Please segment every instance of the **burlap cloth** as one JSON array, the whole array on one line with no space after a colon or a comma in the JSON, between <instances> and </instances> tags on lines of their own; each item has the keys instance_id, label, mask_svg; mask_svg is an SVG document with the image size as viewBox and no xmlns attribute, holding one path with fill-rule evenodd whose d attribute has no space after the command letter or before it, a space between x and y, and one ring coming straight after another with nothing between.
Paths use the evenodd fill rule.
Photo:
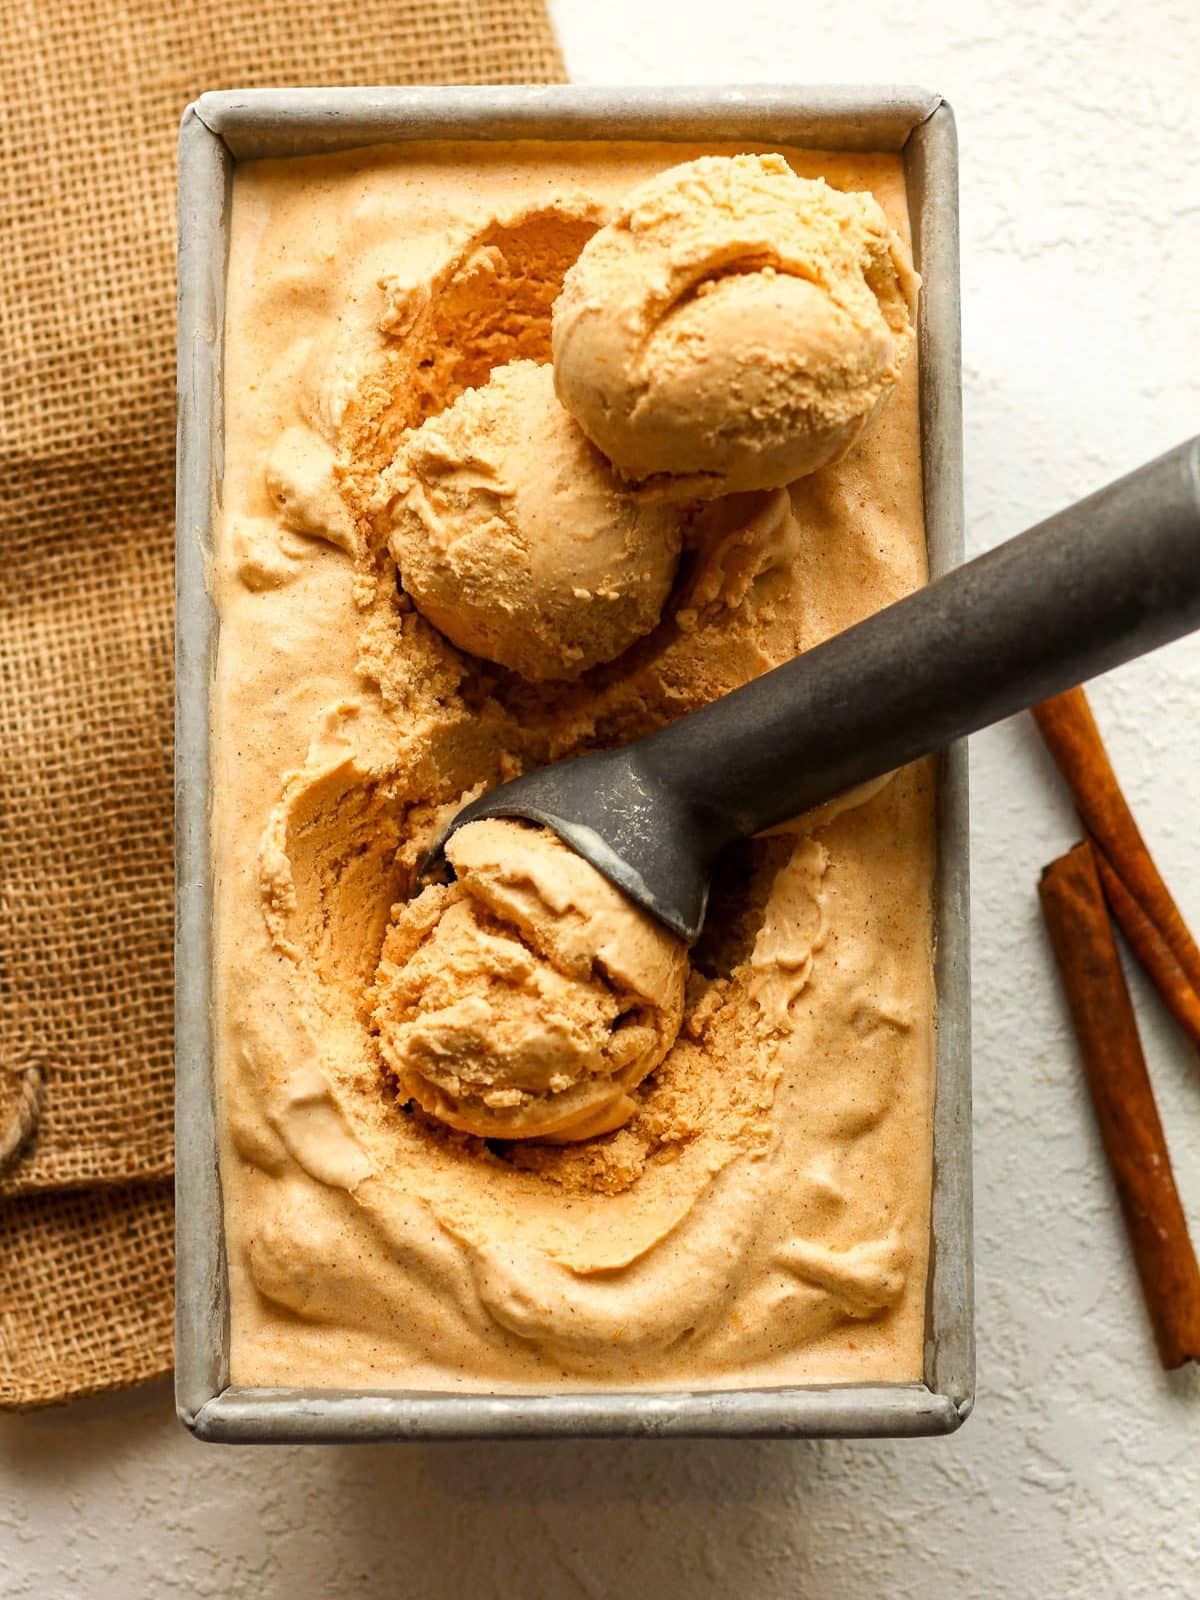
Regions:
<instances>
[{"instance_id":1,"label":"burlap cloth","mask_svg":"<svg viewBox=\"0 0 1200 1600\"><path fill-rule=\"evenodd\" d=\"M549 81L562 76L561 58L539 0L11 0L0 11L0 560L0 1409L26 1407L131 1383L169 1370L172 1357L172 889L172 548L174 421L174 200L176 131L183 106L203 89L261 84Z\"/></svg>"}]
</instances>

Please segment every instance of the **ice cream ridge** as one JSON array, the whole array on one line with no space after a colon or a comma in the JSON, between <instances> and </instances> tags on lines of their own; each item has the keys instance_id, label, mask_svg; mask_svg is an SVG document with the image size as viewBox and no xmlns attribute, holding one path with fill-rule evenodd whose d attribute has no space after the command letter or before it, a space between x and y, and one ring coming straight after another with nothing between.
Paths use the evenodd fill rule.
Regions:
<instances>
[{"instance_id":1,"label":"ice cream ridge","mask_svg":"<svg viewBox=\"0 0 1200 1600\"><path fill-rule=\"evenodd\" d=\"M913 338L909 314L916 278L877 201L798 177L780 156L704 157L671 169L632 192L614 219L586 242L553 307L553 366L510 362L405 437L385 480L395 493L390 544L404 588L422 613L458 645L535 680L571 677L618 656L657 624L677 566L685 512L676 501L775 488L845 455L894 385ZM682 944L544 829L495 821L471 825L450 841L447 856L458 880L453 890L430 889L398 911L385 944L374 1009L384 1058L402 1091L451 1126L483 1137L585 1139L618 1128L636 1109L629 1093L665 1056L680 1026L686 958Z\"/></svg>"},{"instance_id":2,"label":"ice cream ridge","mask_svg":"<svg viewBox=\"0 0 1200 1600\"><path fill-rule=\"evenodd\" d=\"M211 574L220 624L212 691L213 1029L230 1310L231 1383L501 1393L919 1380L923 1369L935 1011L932 965L934 767L922 762L718 858L702 934L690 949L549 830L515 818L448 826L480 794L545 764L632 743L807 650L926 581L910 228L900 155L603 140L407 144L236 164L223 365L226 455ZM422 863L444 837L444 871L429 879Z\"/></svg>"}]
</instances>

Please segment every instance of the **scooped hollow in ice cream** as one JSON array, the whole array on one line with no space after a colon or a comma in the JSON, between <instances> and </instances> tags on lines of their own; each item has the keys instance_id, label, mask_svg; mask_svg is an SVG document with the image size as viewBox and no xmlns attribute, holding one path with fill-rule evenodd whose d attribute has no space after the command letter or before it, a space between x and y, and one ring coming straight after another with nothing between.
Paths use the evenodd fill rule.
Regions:
<instances>
[{"instance_id":1,"label":"scooped hollow in ice cream","mask_svg":"<svg viewBox=\"0 0 1200 1600\"><path fill-rule=\"evenodd\" d=\"M673 506L648 504L631 495L603 456L592 446L555 398L551 367L524 360L498 367L484 386L464 392L452 405L405 436L387 481L393 495L389 544L408 594L425 617L458 646L535 680L572 678L594 665L613 659L657 624L674 576L681 543L681 515Z\"/></svg>"},{"instance_id":2,"label":"scooped hollow in ice cream","mask_svg":"<svg viewBox=\"0 0 1200 1600\"><path fill-rule=\"evenodd\" d=\"M452 1127L487 1138L579 1140L620 1127L636 1109L632 1091L663 1059L679 1031L688 966L685 947L549 831L506 819L471 823L452 836L445 851L457 877L450 886L433 885L396 911L384 944L370 1008L383 1059L400 1093Z\"/></svg>"},{"instance_id":3,"label":"scooped hollow in ice cream","mask_svg":"<svg viewBox=\"0 0 1200 1600\"><path fill-rule=\"evenodd\" d=\"M709 496L777 487L842 458L896 382L913 342L912 319L917 281L905 248L871 194L843 192L797 175L780 155L707 156L676 166L634 190L612 221L589 240L568 272L552 314L556 392L584 431L628 479L683 494Z\"/></svg>"}]
</instances>

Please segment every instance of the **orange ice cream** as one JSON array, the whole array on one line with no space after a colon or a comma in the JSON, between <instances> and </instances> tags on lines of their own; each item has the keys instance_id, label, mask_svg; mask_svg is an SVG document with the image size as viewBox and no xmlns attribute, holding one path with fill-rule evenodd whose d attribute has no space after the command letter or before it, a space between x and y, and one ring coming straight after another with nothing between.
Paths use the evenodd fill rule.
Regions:
<instances>
[{"instance_id":1,"label":"orange ice cream","mask_svg":"<svg viewBox=\"0 0 1200 1600\"><path fill-rule=\"evenodd\" d=\"M916 368L908 324L904 172L897 155L534 142L412 145L236 166L225 344L226 460L211 579L221 626L212 695L214 1025L233 1384L503 1392L917 1381L922 1373L931 1161L933 785L925 764L721 857L702 939L687 953L552 837L514 822L466 827L450 841L455 883L422 891L416 868L454 811L480 791L543 762L637 739L815 644L925 582ZM653 361L642 371L629 351L644 332ZM643 458L623 448L638 437L664 447ZM770 327L779 371L762 364ZM595 423L607 395L611 433Z\"/></svg>"},{"instance_id":2,"label":"orange ice cream","mask_svg":"<svg viewBox=\"0 0 1200 1600\"><path fill-rule=\"evenodd\" d=\"M797 175L780 155L705 157L673 167L631 192L611 222L589 240L568 273L553 312L555 376L560 398L590 438L628 478L675 494L712 496L777 487L840 459L851 448L896 382L912 347L916 281L906 248L871 193L843 191Z\"/></svg>"}]
</instances>

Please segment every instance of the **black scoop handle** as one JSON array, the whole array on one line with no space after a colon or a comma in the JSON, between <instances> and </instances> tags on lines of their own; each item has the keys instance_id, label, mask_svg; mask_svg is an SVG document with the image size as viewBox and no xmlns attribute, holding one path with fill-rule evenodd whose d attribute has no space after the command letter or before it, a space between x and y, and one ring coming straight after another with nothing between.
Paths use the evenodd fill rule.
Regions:
<instances>
[{"instance_id":1,"label":"black scoop handle","mask_svg":"<svg viewBox=\"0 0 1200 1600\"><path fill-rule=\"evenodd\" d=\"M642 769L685 801L694 827L712 854L726 842L783 822L860 784L1200 627L1200 444L1197 437L793 660L638 743Z\"/></svg>"}]
</instances>

